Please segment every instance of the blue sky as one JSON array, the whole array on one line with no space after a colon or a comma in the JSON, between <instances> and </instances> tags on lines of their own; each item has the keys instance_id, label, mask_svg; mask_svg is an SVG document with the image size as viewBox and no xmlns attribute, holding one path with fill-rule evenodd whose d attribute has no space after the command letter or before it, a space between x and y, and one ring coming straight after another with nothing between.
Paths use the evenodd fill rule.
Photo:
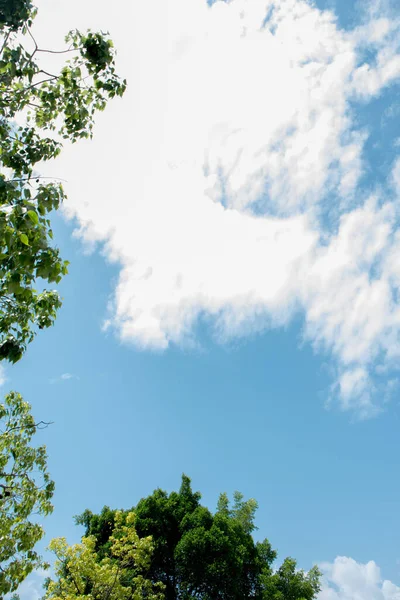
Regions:
<instances>
[{"instance_id":1,"label":"blue sky","mask_svg":"<svg viewBox=\"0 0 400 600\"><path fill-rule=\"evenodd\" d=\"M187 473L212 509L220 492L238 490L259 501L257 536L269 538L281 557L294 556L305 570L315 563L325 563L326 584L321 600L396 600L400 592L399 515L398 436L400 410L397 382L397 306L387 299L397 294L397 207L400 190L398 81L399 77L399 11L385 3L316 2L317 9L301 0L285 0L276 14L278 53L270 58L275 40L257 37L260 16L271 0L216 2L210 9L201 0L172 0L159 6L160 22L149 19L158 0L140 7L142 25L127 39L127 30L100 2L96 13L73 2L66 15L62 3L40 0L38 29L52 45L59 29L72 25L109 28L120 51L120 67L130 82L130 92L100 117L95 141L68 148L49 173L68 179L66 217L54 216L55 239L72 268L60 287L65 302L53 329L40 333L19 365L7 367L5 389L17 389L32 404L36 417L55 422L39 436L47 444L50 470L56 482L55 511L46 521L47 541L60 534L75 542L81 534L71 518L86 508L96 511L105 506L128 508L156 488L177 489L182 472ZM306 76L292 64L303 57L323 65ZM44 28L46 10L51 12L54 28ZM334 9L339 21L329 21L325 8ZM243 36L253 36L259 45L242 43ZM199 87L191 94L190 71ZM121 10L131 11L124 0L118 0ZM238 22L248 28L241 38ZM370 71L357 70L369 60ZM163 39L166 18L170 37ZM166 46L175 62L165 59Z\"/></svg>"},{"instance_id":2,"label":"blue sky","mask_svg":"<svg viewBox=\"0 0 400 600\"><path fill-rule=\"evenodd\" d=\"M114 337L101 332L104 309L116 273L99 255L83 256L80 243L71 239L72 228L57 218L55 233L63 252L72 262L70 273L61 286L64 302L55 327L39 336L19 365L7 369L7 388L18 389L33 406L36 417L55 422L39 436L48 446L50 471L57 484L54 514L46 520L47 539L64 534L71 542L78 541L81 531L73 525L72 516L89 507L95 512L105 505L128 508L156 487L172 490L178 487L182 471L192 477L194 489L202 491L204 503L213 508L221 491L231 493L237 489L259 501L257 536L269 538L281 557L292 554L305 569L315 562L330 561L337 555L348 555L365 564L373 558L381 567L385 578L399 581L398 544L400 529L398 521L400 486L396 473L399 466L398 451L399 403L396 398L384 414L366 422L351 422L347 415L323 407L330 381L327 357L316 356L308 345L301 346L301 323L294 324L285 330L270 331L249 340L223 346L212 341L205 327L200 332L204 346L202 351L171 349L163 353L143 352L121 345ZM62 373L72 373L72 379L61 380Z\"/></svg>"}]
</instances>

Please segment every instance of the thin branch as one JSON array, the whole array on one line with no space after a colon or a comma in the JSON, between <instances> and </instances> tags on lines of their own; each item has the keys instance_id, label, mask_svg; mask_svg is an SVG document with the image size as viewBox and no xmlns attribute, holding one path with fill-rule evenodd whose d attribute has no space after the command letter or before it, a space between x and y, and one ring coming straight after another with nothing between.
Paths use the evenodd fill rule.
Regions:
<instances>
[{"instance_id":1,"label":"thin branch","mask_svg":"<svg viewBox=\"0 0 400 600\"><path fill-rule=\"evenodd\" d=\"M42 73L49 76L49 77L53 78L57 78L57 75L55 75L46 71L42 69L41 68L38 72L38 73Z\"/></svg>"},{"instance_id":2,"label":"thin branch","mask_svg":"<svg viewBox=\"0 0 400 600\"><path fill-rule=\"evenodd\" d=\"M8 134L8 138L22 145L31 145L31 142L27 142L22 139L16 137L10 134ZM50 142L55 142L57 141L52 138L38 138L38 141L43 142L43 141Z\"/></svg>"},{"instance_id":3,"label":"thin branch","mask_svg":"<svg viewBox=\"0 0 400 600\"><path fill-rule=\"evenodd\" d=\"M32 84L26 88L24 88L23 92L26 92L44 83L50 82L59 78L56 76L41 70L39 73L43 73L49 75L49 78L40 81Z\"/></svg>"},{"instance_id":4,"label":"thin branch","mask_svg":"<svg viewBox=\"0 0 400 600\"><path fill-rule=\"evenodd\" d=\"M120 564L118 564L114 579L114 581L109 589L108 593L105 600L109 600L109 599L114 588L117 582L117 578L121 569L120 566Z\"/></svg>"},{"instance_id":5,"label":"thin branch","mask_svg":"<svg viewBox=\"0 0 400 600\"><path fill-rule=\"evenodd\" d=\"M38 50L38 46L36 41L34 37L29 28L28 29L28 33L33 41L35 46L35 48L33 52L30 56L30 61Z\"/></svg>"},{"instance_id":6,"label":"thin branch","mask_svg":"<svg viewBox=\"0 0 400 600\"><path fill-rule=\"evenodd\" d=\"M7 138L14 140L14 141L20 143L18 144L23 144L22 140L21 140L18 138L9 134L8 134Z\"/></svg>"},{"instance_id":7,"label":"thin branch","mask_svg":"<svg viewBox=\"0 0 400 600\"><path fill-rule=\"evenodd\" d=\"M68 49L60 51L59 51L44 49L37 49L37 52L41 52L55 54L63 54L79 50L83 49L83 47L73 48L73 47Z\"/></svg>"},{"instance_id":8,"label":"thin branch","mask_svg":"<svg viewBox=\"0 0 400 600\"><path fill-rule=\"evenodd\" d=\"M31 180L46 179L62 181L66 183L67 183L67 180L57 177L34 176L33 176L25 178L7 180L7 182L23 182Z\"/></svg>"},{"instance_id":9,"label":"thin branch","mask_svg":"<svg viewBox=\"0 0 400 600\"><path fill-rule=\"evenodd\" d=\"M74 576L71 571L71 570L67 565L67 569L69 572L72 580L75 585L76 588L79 595L81 595L81 593L80 588L79 588Z\"/></svg>"},{"instance_id":10,"label":"thin branch","mask_svg":"<svg viewBox=\"0 0 400 600\"><path fill-rule=\"evenodd\" d=\"M6 45L11 33L12 32L8 31L3 42L0 52L0 54L2 53Z\"/></svg>"},{"instance_id":11,"label":"thin branch","mask_svg":"<svg viewBox=\"0 0 400 600\"><path fill-rule=\"evenodd\" d=\"M37 429L39 430L47 428L48 426L53 424L53 422L48 422L40 421L36 423L35 423L30 426L23 425L21 426L16 426L9 429L7 429L3 432L2 433L3 435L7 435L12 432L17 430L24 429ZM1 476L4 476L3 473L0 473Z\"/></svg>"}]
</instances>

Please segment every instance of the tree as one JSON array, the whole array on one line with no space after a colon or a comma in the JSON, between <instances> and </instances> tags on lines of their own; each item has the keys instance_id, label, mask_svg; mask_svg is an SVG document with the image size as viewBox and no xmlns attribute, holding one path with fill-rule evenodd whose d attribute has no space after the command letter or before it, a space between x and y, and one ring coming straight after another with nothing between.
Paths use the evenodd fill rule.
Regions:
<instances>
[{"instance_id":1,"label":"tree","mask_svg":"<svg viewBox=\"0 0 400 600\"><path fill-rule=\"evenodd\" d=\"M151 537L139 538L134 525L135 515L131 512L125 515L117 511L114 518L114 527L109 540L109 555L100 559L95 550L96 541L94 536L83 537L80 544L69 546L64 538L53 539L48 548L56 554L57 560L55 566L56 580L47 579L45 600L82 600L86 598L93 600L140 600L144 598L151 600L163 600L163 585L159 583L154 584L142 575L129 576L133 569L144 571L149 568L153 546Z\"/></svg>"},{"instance_id":2,"label":"tree","mask_svg":"<svg viewBox=\"0 0 400 600\"><path fill-rule=\"evenodd\" d=\"M153 581L161 581L165 586L165 600L241 600L246 599L269 600L312 600L319 591L319 572L315 567L307 574L296 569L296 561L288 559L274 572L274 565L277 555L266 538L263 542L255 542L252 535L257 504L254 499L246 500L236 491L232 507L226 494L221 494L215 514L200 504L201 495L192 491L190 479L184 474L180 490L169 494L159 489L140 501L134 509L136 515L135 526L139 536L151 536L154 542L154 550L147 575ZM86 534L94 536L98 555L104 557L110 554L110 537L116 513L106 506L98 516L87 510L75 520L86 527Z\"/></svg>"},{"instance_id":3,"label":"tree","mask_svg":"<svg viewBox=\"0 0 400 600\"><path fill-rule=\"evenodd\" d=\"M37 11L29 0L0 0L0 358L15 362L19 360L38 329L48 328L53 323L61 302L57 291L44 289L38 292L35 287L59 282L67 272L68 262L61 259L59 251L52 243L53 236L49 214L58 208L66 195L60 182L44 180L35 170L36 164L56 158L62 150L62 138L72 142L92 136L95 113L104 109L109 98L123 95L127 81L121 81L115 71L115 54L112 42L107 35L100 33L72 31L66 37L66 48L59 51L40 48L30 28ZM69 58L56 72L49 72L40 65L40 58L47 52Z\"/></svg>"},{"instance_id":4,"label":"tree","mask_svg":"<svg viewBox=\"0 0 400 600\"><path fill-rule=\"evenodd\" d=\"M295 560L291 558L286 558L280 568L271 576L267 580L265 586L265 597L269 600L307 600L314 597L315 593L319 591L320 587L319 584L320 574L317 567L313 567L307 574L302 570L297 570Z\"/></svg>"},{"instance_id":5,"label":"tree","mask_svg":"<svg viewBox=\"0 0 400 600\"><path fill-rule=\"evenodd\" d=\"M0 421L1 425L0 440L0 597L4 597L6 593L15 591L18 586L33 569L45 566L42 560L34 550L34 546L44 535L43 527L36 520L36 515L48 515L53 509L51 502L54 490L54 484L47 471L47 458L45 446L36 447L32 446L32 439L38 429L48 426L44 422L35 423L29 404L23 400L20 394L12 392L6 396L4 404L0 404Z\"/></svg>"}]
</instances>

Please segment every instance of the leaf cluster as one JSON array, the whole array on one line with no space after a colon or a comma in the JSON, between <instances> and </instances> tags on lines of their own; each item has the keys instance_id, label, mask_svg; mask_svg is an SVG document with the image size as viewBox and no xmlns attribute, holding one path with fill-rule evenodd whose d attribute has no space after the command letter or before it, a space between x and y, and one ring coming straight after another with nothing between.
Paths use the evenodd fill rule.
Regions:
<instances>
[{"instance_id":1,"label":"leaf cluster","mask_svg":"<svg viewBox=\"0 0 400 600\"><path fill-rule=\"evenodd\" d=\"M32 2L29 0L0 0L0 28L8 28L14 31L19 29L23 24L30 21L34 14L34 8Z\"/></svg>"},{"instance_id":2,"label":"leaf cluster","mask_svg":"<svg viewBox=\"0 0 400 600\"><path fill-rule=\"evenodd\" d=\"M56 158L61 151L63 139L75 142L80 139L92 137L95 113L103 110L110 98L123 95L127 84L118 77L115 68L115 52L108 34L72 31L66 37L66 49L54 53L67 58L54 73L42 69L40 57L45 53L54 51L40 48L31 30L35 10L31 3L23 0L0 0L0 274L0 358L15 362L20 359L36 332L53 324L61 300L55 289L46 289L47 284L57 284L68 271L68 262L61 259L58 248L54 246L50 217L66 198L63 186L57 181L45 181L36 170L39 164Z\"/></svg>"},{"instance_id":3,"label":"leaf cluster","mask_svg":"<svg viewBox=\"0 0 400 600\"><path fill-rule=\"evenodd\" d=\"M64 538L53 539L48 548L55 553L57 558L55 568L56 579L47 579L45 600L80 600L84 598L92 600L140 600L144 598L151 600L163 600L163 594L164 586L159 583L154 584L141 574L131 578L127 576L128 571L135 569L146 570L149 566L153 549L153 544L150 537L140 538L134 526L135 516L131 511L125 515L118 511L114 515L114 525L109 542L109 554L101 559L95 550L96 540L94 536L83 537L81 543L69 546Z\"/></svg>"}]
</instances>

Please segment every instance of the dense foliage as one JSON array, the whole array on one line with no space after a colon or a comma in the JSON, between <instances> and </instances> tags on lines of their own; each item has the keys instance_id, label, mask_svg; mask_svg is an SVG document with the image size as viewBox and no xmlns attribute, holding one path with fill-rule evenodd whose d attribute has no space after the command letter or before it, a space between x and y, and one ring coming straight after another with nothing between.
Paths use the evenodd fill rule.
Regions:
<instances>
[{"instance_id":1,"label":"dense foliage","mask_svg":"<svg viewBox=\"0 0 400 600\"><path fill-rule=\"evenodd\" d=\"M81 544L69 546L64 538L53 539L48 548L53 551L57 557L55 568L56 579L47 579L45 600L79 600L86 598L93 600L140 600L144 598L151 600L162 600L164 586L159 583L154 584L141 574L129 578L129 574L134 568L143 572L149 569L153 548L153 544L150 537L140 538L137 533L134 525L135 517L134 513L129 513L123 517L122 512L116 512L114 516L114 526L109 541L109 550L108 555L100 559L95 551L96 539L92 536L83 538Z\"/></svg>"},{"instance_id":2,"label":"dense foliage","mask_svg":"<svg viewBox=\"0 0 400 600\"><path fill-rule=\"evenodd\" d=\"M46 450L44 446L36 447L31 443L37 429L47 425L43 422L35 423L30 406L19 394L12 392L6 396L4 404L0 404L0 560L0 597L4 597L5 593L15 591L22 580L35 568L43 566L42 560L34 550L34 546L43 536L44 532L36 517L49 514L53 508L51 502L55 486L48 473Z\"/></svg>"},{"instance_id":3,"label":"dense foliage","mask_svg":"<svg viewBox=\"0 0 400 600\"><path fill-rule=\"evenodd\" d=\"M95 111L104 110L107 99L124 94L126 82L119 79L115 71L115 55L112 42L106 34L72 31L66 37L66 48L60 51L46 50L39 46L32 33L32 22L36 12L31 2L24 0L0 0L0 358L14 362L20 359L27 345L33 338L37 329L50 327L62 302L57 292L44 286L59 282L67 272L68 262L62 260L57 247L52 244L52 233L49 213L59 207L66 195L60 182L44 180L35 170L35 166L58 156L62 148L61 139L72 141L92 136ZM64 58L55 72L48 72L41 64L41 57L50 52Z\"/></svg>"},{"instance_id":4,"label":"dense foliage","mask_svg":"<svg viewBox=\"0 0 400 600\"><path fill-rule=\"evenodd\" d=\"M180 490L169 494L159 489L146 498L142 499L134 509L136 516L135 525L138 536L151 536L154 543L154 550L150 566L146 573L153 582L162 582L165 586L165 600L241 600L246 599L269 600L312 600L319 591L319 572L315 567L307 574L296 568L296 562L288 557L276 571L273 566L277 555L268 541L255 542L252 535L255 528L254 521L257 504L254 500L244 501L241 494L236 493L231 507L226 494L221 494L215 514L200 504L200 494L192 491L189 477L183 476ZM94 536L99 557L109 557L112 540L111 535L114 525L116 512L105 506L100 514L96 515L87 510L76 521L86 527L86 535ZM132 576L140 574L140 569L132 571Z\"/></svg>"}]
</instances>

